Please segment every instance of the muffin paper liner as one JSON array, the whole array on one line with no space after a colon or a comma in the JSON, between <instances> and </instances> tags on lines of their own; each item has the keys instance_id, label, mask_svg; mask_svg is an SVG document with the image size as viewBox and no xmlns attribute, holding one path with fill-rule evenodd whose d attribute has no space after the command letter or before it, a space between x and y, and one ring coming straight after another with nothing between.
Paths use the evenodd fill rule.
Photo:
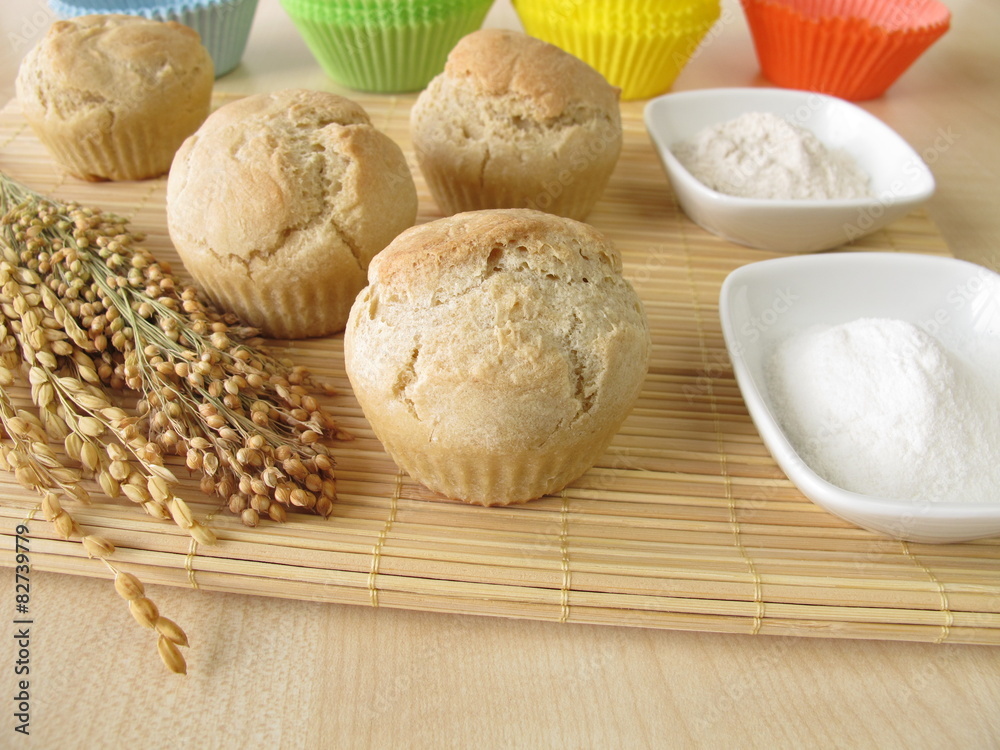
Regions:
<instances>
[{"instance_id":1,"label":"muffin paper liner","mask_svg":"<svg viewBox=\"0 0 1000 750\"><path fill-rule=\"evenodd\" d=\"M919 2L877 2L873 0L742 0L763 74L774 83L784 87L815 91L857 101L880 97L950 26L950 12L935 0Z\"/></svg>"},{"instance_id":2,"label":"muffin paper liner","mask_svg":"<svg viewBox=\"0 0 1000 750\"><path fill-rule=\"evenodd\" d=\"M467 458L458 450L444 457L413 450L397 444L392 436L373 424L373 429L388 453L402 470L428 488L449 498L477 505L507 505L524 502L557 492L582 475L595 464L607 448L617 431L613 429L600 441L576 450L567 450L544 456L544 451L527 451L500 456L485 460L481 457Z\"/></svg>"},{"instance_id":3,"label":"muffin paper liner","mask_svg":"<svg viewBox=\"0 0 1000 750\"><path fill-rule=\"evenodd\" d=\"M248 279L244 273L208 273L195 263L189 263L182 247L177 245L182 260L197 282L214 302L224 309L236 312L241 319L258 328L268 337L294 339L332 334L344 328L354 298L364 285L364 275L360 272L356 279L340 278L334 281L321 275L303 276L300 282L293 285Z\"/></svg>"},{"instance_id":4,"label":"muffin paper liner","mask_svg":"<svg viewBox=\"0 0 1000 750\"><path fill-rule=\"evenodd\" d=\"M451 177L447 165L437 169L431 164L421 162L420 167L432 196L443 214L449 215L472 210L503 208L530 208L578 220L583 221L603 194L608 179L578 180L570 185L565 185L559 195L554 197L543 190L529 196L504 185L493 185L467 184ZM612 161L607 171L609 177L614 165Z\"/></svg>"},{"instance_id":5,"label":"muffin paper liner","mask_svg":"<svg viewBox=\"0 0 1000 750\"><path fill-rule=\"evenodd\" d=\"M62 0L49 0L50 7L57 16L65 19L84 15L117 13L142 16L154 20L179 22L196 30L212 58L216 77L225 75L238 65L244 53L257 6L259 0L197 0L170 5L146 0L106 0L102 5L76 4Z\"/></svg>"},{"instance_id":6,"label":"muffin paper liner","mask_svg":"<svg viewBox=\"0 0 1000 750\"><path fill-rule=\"evenodd\" d=\"M159 176L167 172L180 142L169 142L164 140L161 126L157 122L149 124L134 122L129 125L127 133L120 130L112 137L106 134L100 136L70 139L49 136L42 128L34 129L36 134L57 161L76 177L88 180L141 180Z\"/></svg>"},{"instance_id":7,"label":"muffin paper liner","mask_svg":"<svg viewBox=\"0 0 1000 750\"><path fill-rule=\"evenodd\" d=\"M721 13L718 0L699 0L667 6L647 0L639 0L635 6L608 2L585 3L571 2L550 4L540 0L517 0L515 6L526 32L553 44L585 61L601 73L611 83L622 88L622 100L646 98L663 93L671 87Z\"/></svg>"},{"instance_id":8,"label":"muffin paper liner","mask_svg":"<svg viewBox=\"0 0 1000 750\"><path fill-rule=\"evenodd\" d=\"M587 26L593 29L611 29L637 34L645 33L652 27L682 23L689 25L710 20L718 15L718 4L707 0L676 0L666 3L662 0L630 0L626 3L616 0L513 0L519 13L524 12L545 16L553 23L571 23L577 26Z\"/></svg>"},{"instance_id":9,"label":"muffin paper liner","mask_svg":"<svg viewBox=\"0 0 1000 750\"><path fill-rule=\"evenodd\" d=\"M392 7L376 4L351 13L339 3L323 3L316 0L282 0L282 4L322 68L331 78L353 89L376 92L400 92L420 90L436 75L443 70L448 54L460 38L480 27L491 4L480 0L423 7L415 0Z\"/></svg>"}]
</instances>

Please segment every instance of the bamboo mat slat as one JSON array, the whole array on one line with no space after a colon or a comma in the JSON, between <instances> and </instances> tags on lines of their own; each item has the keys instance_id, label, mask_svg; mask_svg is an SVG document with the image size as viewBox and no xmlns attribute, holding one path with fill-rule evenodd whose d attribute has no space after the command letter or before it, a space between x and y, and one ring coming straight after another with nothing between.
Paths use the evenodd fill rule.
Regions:
<instances>
[{"instance_id":1,"label":"bamboo mat slat","mask_svg":"<svg viewBox=\"0 0 1000 750\"><path fill-rule=\"evenodd\" d=\"M725 242L693 225L679 210L642 124L641 104L624 104L625 146L608 190L588 220L613 239L623 254L625 272L647 305L654 345L651 368L637 406L598 465L558 495L510 508L481 508L444 501L400 473L375 439L349 389L340 337L273 344L340 391L324 403L357 439L332 446L338 463L339 502L330 520L295 514L287 524L246 528L202 493L178 460L170 464L182 479L180 492L222 540L213 548L200 547L175 528L101 496L93 482L94 504L73 511L80 524L113 540L122 565L150 583L367 606L682 630L961 643L1000 644L1000 538L953 545L907 544L859 529L810 504L781 473L762 444L739 394L721 335L717 302L720 285L730 270L774 255ZM121 213L148 236L147 247L185 274L167 236L164 205L165 182L86 184L66 176L50 159L11 101L0 113L0 169L40 192ZM36 514L39 498L0 474L0 562L12 566L15 527L29 524L33 566L61 573L107 577L107 569L86 557L80 544L59 539ZM416 168L407 130L412 97L357 96L375 124L404 147L417 183L421 222L440 216ZM949 253L926 213L919 211L844 249ZM26 390L14 388L15 399L27 404Z\"/></svg>"}]
</instances>

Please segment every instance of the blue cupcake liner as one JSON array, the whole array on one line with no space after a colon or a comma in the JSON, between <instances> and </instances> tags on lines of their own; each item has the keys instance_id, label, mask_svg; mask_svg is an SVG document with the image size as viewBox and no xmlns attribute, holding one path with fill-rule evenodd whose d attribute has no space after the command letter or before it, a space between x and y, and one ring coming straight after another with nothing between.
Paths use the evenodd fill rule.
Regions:
<instances>
[{"instance_id":1,"label":"blue cupcake liner","mask_svg":"<svg viewBox=\"0 0 1000 750\"><path fill-rule=\"evenodd\" d=\"M104 0L100 6L80 4L63 0L49 0L49 6L58 18L67 19L85 15L104 14L116 14L135 15L158 21L175 21L195 29L212 58L216 78L226 74L236 67L242 58L259 0L190 0L172 5L166 5L154 0Z\"/></svg>"}]
</instances>

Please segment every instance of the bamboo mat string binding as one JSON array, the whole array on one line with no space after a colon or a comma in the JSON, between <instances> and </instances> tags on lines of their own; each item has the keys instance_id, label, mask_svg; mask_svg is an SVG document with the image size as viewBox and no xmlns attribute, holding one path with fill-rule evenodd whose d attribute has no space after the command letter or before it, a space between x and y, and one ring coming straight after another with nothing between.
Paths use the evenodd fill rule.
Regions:
<instances>
[{"instance_id":1,"label":"bamboo mat string binding","mask_svg":"<svg viewBox=\"0 0 1000 750\"><path fill-rule=\"evenodd\" d=\"M160 192L159 186L155 183L153 183L129 213L122 217L132 222L136 216L149 202L152 198Z\"/></svg>"},{"instance_id":2,"label":"bamboo mat string binding","mask_svg":"<svg viewBox=\"0 0 1000 750\"><path fill-rule=\"evenodd\" d=\"M923 571L937 589L940 599L940 609L944 616L944 620L941 626L941 632L934 642L938 644L945 642L949 635L954 619L954 615L950 607L947 593L941 582L924 562L911 551L908 542L900 540L904 555Z\"/></svg>"},{"instance_id":3,"label":"bamboo mat string binding","mask_svg":"<svg viewBox=\"0 0 1000 750\"><path fill-rule=\"evenodd\" d=\"M732 485L732 478L729 470L727 452L723 436L719 407L714 388L714 382L709 361L703 316L703 309L695 282L690 249L686 233L682 228L685 268L695 315L694 318L699 345L701 362L715 437L723 486L735 547L745 564L752 580L755 609L750 634L755 635L759 633L764 615L764 606L761 580L753 561L743 543Z\"/></svg>"},{"instance_id":4,"label":"bamboo mat string binding","mask_svg":"<svg viewBox=\"0 0 1000 750\"><path fill-rule=\"evenodd\" d=\"M200 587L197 581L193 563L198 547L197 541L192 537L190 540L188 552L185 558L184 567L187 575L187 579L191 587L198 590Z\"/></svg>"},{"instance_id":5,"label":"bamboo mat string binding","mask_svg":"<svg viewBox=\"0 0 1000 750\"><path fill-rule=\"evenodd\" d=\"M28 127L27 123L25 122L11 132L7 138L0 144L0 149L4 149L21 135Z\"/></svg>"},{"instance_id":6,"label":"bamboo mat string binding","mask_svg":"<svg viewBox=\"0 0 1000 750\"><path fill-rule=\"evenodd\" d=\"M189 544L188 552L185 558L184 567L189 585L196 590L201 588L196 578L196 571L194 565L194 560L197 554L198 544L196 540L192 537ZM204 524L210 525L215 516L215 512L210 512L204 518Z\"/></svg>"},{"instance_id":7,"label":"bamboo mat string binding","mask_svg":"<svg viewBox=\"0 0 1000 750\"><path fill-rule=\"evenodd\" d=\"M389 512L385 522L379 533L372 551L372 557L368 581L371 605L377 608L379 604L378 591L376 583L378 574L382 550L388 535L395 521L399 499L401 495L403 478L402 470L397 470L394 490L391 499Z\"/></svg>"},{"instance_id":8,"label":"bamboo mat string binding","mask_svg":"<svg viewBox=\"0 0 1000 750\"><path fill-rule=\"evenodd\" d=\"M562 500L561 508L559 540L560 544L560 561L562 573L562 583L560 593L560 615L559 622L563 623L568 621L570 613L569 596L571 585L571 576L569 554L569 538L568 531L570 506L568 496L565 489L560 492Z\"/></svg>"},{"instance_id":9,"label":"bamboo mat string binding","mask_svg":"<svg viewBox=\"0 0 1000 750\"><path fill-rule=\"evenodd\" d=\"M388 106L387 110L381 123L376 126L383 132L389 131L397 115L397 111L400 103L398 97L392 95L387 102ZM409 113L407 112L406 117L408 121Z\"/></svg>"}]
</instances>

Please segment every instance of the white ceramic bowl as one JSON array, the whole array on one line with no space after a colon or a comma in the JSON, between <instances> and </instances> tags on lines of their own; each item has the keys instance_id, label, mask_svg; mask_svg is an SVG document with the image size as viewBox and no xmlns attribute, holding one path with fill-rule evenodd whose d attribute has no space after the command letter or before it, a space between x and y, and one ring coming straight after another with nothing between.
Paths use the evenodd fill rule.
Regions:
<instances>
[{"instance_id":1,"label":"white ceramic bowl","mask_svg":"<svg viewBox=\"0 0 1000 750\"><path fill-rule=\"evenodd\" d=\"M932 174L920 156L892 129L859 107L837 98L812 92L781 89L731 88L672 93L650 100L645 109L645 122L681 207L690 219L709 231L736 243L779 252L804 253L833 248L872 232L909 213L933 194L935 185ZM692 176L675 157L672 148L709 126L726 122L748 112L771 112L813 132L826 146L846 150L870 176L876 198L843 200L770 200L735 197L712 190Z\"/></svg>"},{"instance_id":2,"label":"white ceramic bowl","mask_svg":"<svg viewBox=\"0 0 1000 750\"><path fill-rule=\"evenodd\" d=\"M894 318L918 324L937 338L946 348L962 356L988 349L1000 357L1000 275L972 263L949 258L909 254L872 252L796 256L755 262L735 270L726 278L720 293L720 314L723 332L739 387L755 424L772 456L801 492L823 508L859 526L903 539L922 542L956 542L1000 534L1000 487L996 503L964 503L947 499L918 503L868 496L840 489L821 478L803 462L777 422L766 376L766 364L775 345L789 336L817 324L837 325L862 317Z\"/></svg>"}]
</instances>

